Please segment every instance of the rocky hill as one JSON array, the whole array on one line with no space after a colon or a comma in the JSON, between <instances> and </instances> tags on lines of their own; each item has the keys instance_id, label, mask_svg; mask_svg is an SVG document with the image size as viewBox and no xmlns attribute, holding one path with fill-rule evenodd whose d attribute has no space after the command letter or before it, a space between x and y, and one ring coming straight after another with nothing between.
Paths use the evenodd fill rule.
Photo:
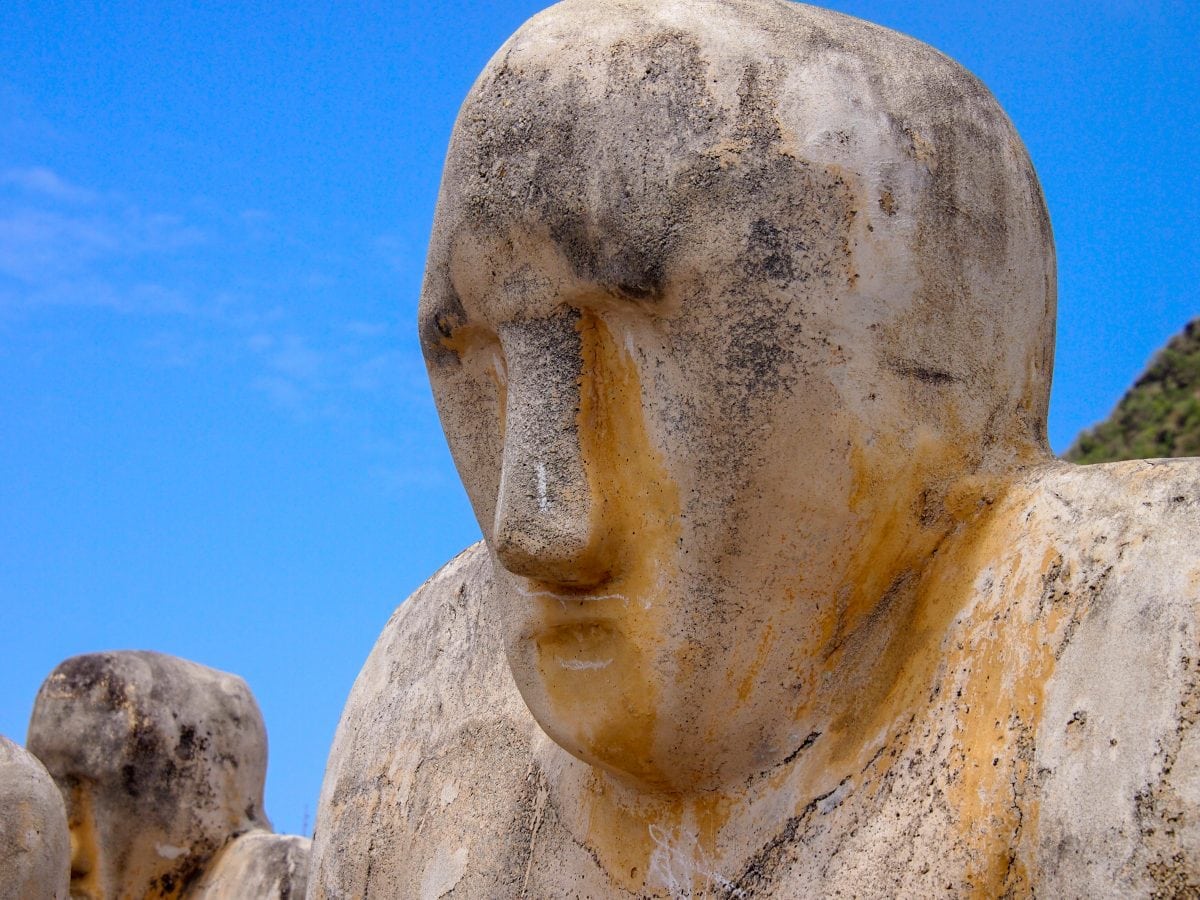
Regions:
<instances>
[{"instance_id":1,"label":"rocky hill","mask_svg":"<svg viewBox=\"0 0 1200 900\"><path fill-rule=\"evenodd\" d=\"M1107 420L1081 433L1064 457L1083 464L1142 458L1200 456L1200 317L1191 322L1156 355L1147 369L1125 395Z\"/></svg>"}]
</instances>

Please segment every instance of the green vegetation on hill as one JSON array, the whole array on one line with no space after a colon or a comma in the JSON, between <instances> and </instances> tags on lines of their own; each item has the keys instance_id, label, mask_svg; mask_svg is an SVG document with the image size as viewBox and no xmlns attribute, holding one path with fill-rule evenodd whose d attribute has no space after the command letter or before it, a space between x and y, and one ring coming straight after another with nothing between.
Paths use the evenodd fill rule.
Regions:
<instances>
[{"instance_id":1,"label":"green vegetation on hill","mask_svg":"<svg viewBox=\"0 0 1200 900\"><path fill-rule=\"evenodd\" d=\"M1200 318L1192 321L1157 354L1148 368L1125 395L1107 420L1081 433L1064 458L1084 464L1144 458L1200 456Z\"/></svg>"}]
</instances>

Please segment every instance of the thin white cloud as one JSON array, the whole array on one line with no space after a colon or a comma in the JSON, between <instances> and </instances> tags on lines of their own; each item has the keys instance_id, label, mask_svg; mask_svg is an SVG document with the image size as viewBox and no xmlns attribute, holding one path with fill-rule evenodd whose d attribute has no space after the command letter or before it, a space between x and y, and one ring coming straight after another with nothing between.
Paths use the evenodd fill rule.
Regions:
<instances>
[{"instance_id":1,"label":"thin white cloud","mask_svg":"<svg viewBox=\"0 0 1200 900\"><path fill-rule=\"evenodd\" d=\"M98 276L97 268L139 256L169 254L201 244L206 240L204 230L174 215L147 213L133 206L94 205L84 210L65 208L47 208L0 198L0 274L17 280L32 288L63 287L63 279L86 270Z\"/></svg>"},{"instance_id":2,"label":"thin white cloud","mask_svg":"<svg viewBox=\"0 0 1200 900\"><path fill-rule=\"evenodd\" d=\"M98 195L94 192L70 183L52 170L42 165L28 168L10 168L0 173L0 184L26 193L40 196L61 202L75 204L88 204L96 201Z\"/></svg>"},{"instance_id":3,"label":"thin white cloud","mask_svg":"<svg viewBox=\"0 0 1200 900\"><path fill-rule=\"evenodd\" d=\"M252 386L266 395L270 402L291 414L300 418L309 418L309 404L304 392L294 381L281 376L264 376L254 380Z\"/></svg>"},{"instance_id":4,"label":"thin white cloud","mask_svg":"<svg viewBox=\"0 0 1200 900\"><path fill-rule=\"evenodd\" d=\"M27 321L41 310L68 307L110 310L128 323L110 328L112 341L125 334L146 361L168 368L242 370L245 385L289 418L351 431L362 444L380 482L389 490L437 481L440 438L408 433L415 422L435 422L421 357L400 337L404 327L390 316L348 305L342 318L329 316L329 302L353 304L351 289L337 286L367 263L391 252L398 267L417 259L416 248L399 235L363 249L360 257L345 256L327 248L313 247L288 230L288 223L260 209L223 210L192 202L181 212L156 210L120 194L82 188L47 167L0 170L0 320ZM402 446L386 449L372 436L400 434ZM263 239L273 242L267 253Z\"/></svg>"},{"instance_id":5,"label":"thin white cloud","mask_svg":"<svg viewBox=\"0 0 1200 900\"><path fill-rule=\"evenodd\" d=\"M177 331L159 331L143 342L143 346L150 354L156 364L169 368L194 368L209 355L209 350L204 341L190 334Z\"/></svg>"},{"instance_id":6,"label":"thin white cloud","mask_svg":"<svg viewBox=\"0 0 1200 900\"><path fill-rule=\"evenodd\" d=\"M412 235L396 231L377 235L371 243L372 250L395 271L404 274L419 273L425 262L425 248Z\"/></svg>"},{"instance_id":7,"label":"thin white cloud","mask_svg":"<svg viewBox=\"0 0 1200 900\"><path fill-rule=\"evenodd\" d=\"M273 343L274 351L269 354L268 362L274 370L296 381L312 382L319 374L324 364L324 356L312 348L304 338L296 334L285 334L277 341Z\"/></svg>"}]
</instances>

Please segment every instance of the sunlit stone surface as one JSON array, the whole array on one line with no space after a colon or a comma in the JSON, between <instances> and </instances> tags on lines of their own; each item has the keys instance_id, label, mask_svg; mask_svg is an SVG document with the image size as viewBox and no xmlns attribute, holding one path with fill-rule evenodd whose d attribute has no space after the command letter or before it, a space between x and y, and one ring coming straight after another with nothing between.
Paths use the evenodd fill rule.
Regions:
<instances>
[{"instance_id":1,"label":"sunlit stone surface","mask_svg":"<svg viewBox=\"0 0 1200 900\"><path fill-rule=\"evenodd\" d=\"M266 734L260 711L246 683L239 677L160 653L125 651L76 656L58 665L39 689L30 725L27 746L44 764L65 798L71 838L70 887L72 897L104 900L121 897L292 898L304 896L308 844L304 839L272 835L262 804L267 757ZM291 880L281 877L281 871L297 870L299 877Z\"/></svg>"},{"instance_id":2,"label":"sunlit stone surface","mask_svg":"<svg viewBox=\"0 0 1200 900\"><path fill-rule=\"evenodd\" d=\"M40 762L12 741L0 736L0 900L67 900L70 846L63 800L56 786Z\"/></svg>"},{"instance_id":3,"label":"sunlit stone surface","mask_svg":"<svg viewBox=\"0 0 1200 900\"><path fill-rule=\"evenodd\" d=\"M883 28L781 0L699 0L687 3L568 0L529 21L495 56L466 99L450 144L421 299L420 334L445 431L485 539L429 580L392 618L353 688L330 758L318 818L309 896L475 897L1137 895L1199 889L1196 605L1200 595L1200 465L1191 461L1076 468L1054 460L1044 438L1056 309L1053 241L1041 191L1024 147L993 98L975 78L935 50Z\"/></svg>"}]
</instances>

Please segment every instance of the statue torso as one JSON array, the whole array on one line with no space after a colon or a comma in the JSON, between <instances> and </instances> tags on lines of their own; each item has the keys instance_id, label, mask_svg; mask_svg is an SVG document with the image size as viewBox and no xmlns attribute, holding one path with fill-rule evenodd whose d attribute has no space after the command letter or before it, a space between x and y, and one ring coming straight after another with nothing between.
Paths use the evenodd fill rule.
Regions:
<instances>
[{"instance_id":1,"label":"statue torso","mask_svg":"<svg viewBox=\"0 0 1200 900\"><path fill-rule=\"evenodd\" d=\"M1196 615L1200 599L1200 464L1184 461L1081 468L1054 465L1025 476L931 567L925 601L863 644L862 652L893 660L871 687L888 716L810 734L786 763L725 795L685 798L663 806L664 814L622 812L623 788L569 756L542 734L514 688L489 605L492 568L483 545L472 546L433 577L394 613L355 684L334 743L321 799L310 881L310 897L728 897L1002 895L1080 896L1177 894L1200 886L1200 740L1194 727L1200 704ZM966 598L939 611L938 592Z\"/></svg>"}]
</instances>

